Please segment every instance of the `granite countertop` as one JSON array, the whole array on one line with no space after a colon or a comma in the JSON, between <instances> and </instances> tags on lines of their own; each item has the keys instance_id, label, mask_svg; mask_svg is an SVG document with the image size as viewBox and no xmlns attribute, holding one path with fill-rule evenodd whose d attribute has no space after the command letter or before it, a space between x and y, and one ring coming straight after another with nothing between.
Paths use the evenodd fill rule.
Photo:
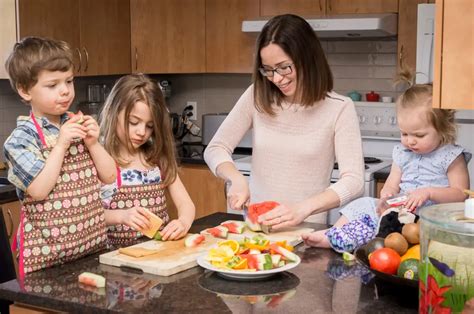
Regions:
<instances>
[{"instance_id":1,"label":"granite countertop","mask_svg":"<svg viewBox=\"0 0 474 314\"><path fill-rule=\"evenodd\" d=\"M241 313L277 311L283 313L374 312L417 313L418 290L407 287L395 286L376 280L364 267L357 264L350 266L345 264L340 255L328 249L309 248L300 244L295 250L302 259L301 264L293 269L262 281L252 282L231 281L221 278L217 274L196 267L169 277L164 277L140 273L128 272L120 268L98 264L98 254L64 265L29 274L22 280L13 280L0 285L0 298L61 311L76 312L156 312ZM107 288L100 289L78 285L77 276L84 271L88 271L105 276L107 280ZM195 221L190 232L195 232L229 219L241 219L240 215L217 213ZM323 229L325 225L309 224L316 229Z\"/></svg>"}]
</instances>

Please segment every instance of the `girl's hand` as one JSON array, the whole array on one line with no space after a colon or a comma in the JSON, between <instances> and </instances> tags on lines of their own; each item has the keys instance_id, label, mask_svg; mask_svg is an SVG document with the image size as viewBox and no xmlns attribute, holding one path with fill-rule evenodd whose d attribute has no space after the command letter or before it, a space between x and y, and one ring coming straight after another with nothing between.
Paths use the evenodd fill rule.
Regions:
<instances>
[{"instance_id":1,"label":"girl's hand","mask_svg":"<svg viewBox=\"0 0 474 314\"><path fill-rule=\"evenodd\" d=\"M148 217L148 212L144 208L140 207L134 207L126 210L122 210L121 224L126 225L138 231L147 229L151 227L150 221Z\"/></svg>"},{"instance_id":2,"label":"girl's hand","mask_svg":"<svg viewBox=\"0 0 474 314\"><path fill-rule=\"evenodd\" d=\"M160 232L164 241L171 240L176 240L181 238L185 236L187 233L190 227L185 224L185 223L178 219L174 219L166 225L164 229Z\"/></svg>"},{"instance_id":3,"label":"girl's hand","mask_svg":"<svg viewBox=\"0 0 474 314\"><path fill-rule=\"evenodd\" d=\"M300 223L306 218L305 211L301 204L296 204L291 207L281 204L272 210L258 217L258 222L267 225L271 226L274 230L280 229L286 227L298 225Z\"/></svg>"},{"instance_id":4,"label":"girl's hand","mask_svg":"<svg viewBox=\"0 0 474 314\"><path fill-rule=\"evenodd\" d=\"M99 138L100 130L100 128L96 120L90 116L88 115L84 115L86 116L83 116L84 121L82 124L85 128L87 133L86 137L84 139L85 144L89 147L97 143Z\"/></svg>"},{"instance_id":5,"label":"girl's hand","mask_svg":"<svg viewBox=\"0 0 474 314\"><path fill-rule=\"evenodd\" d=\"M413 212L424 203L431 198L431 193L429 188L421 188L408 192L408 198L404 206L412 212Z\"/></svg>"},{"instance_id":6,"label":"girl's hand","mask_svg":"<svg viewBox=\"0 0 474 314\"><path fill-rule=\"evenodd\" d=\"M80 116L74 116L66 122L61 126L59 136L56 145L60 145L65 149L69 148L70 144L74 139L79 138L84 139L87 134L86 128L77 122L80 120Z\"/></svg>"},{"instance_id":7,"label":"girl's hand","mask_svg":"<svg viewBox=\"0 0 474 314\"><path fill-rule=\"evenodd\" d=\"M226 184L230 184L230 188L228 189L227 196L227 202L230 208L236 210L240 210L244 204L248 203L250 197L250 193L249 189L248 182L244 176L238 177L238 179Z\"/></svg>"}]
</instances>

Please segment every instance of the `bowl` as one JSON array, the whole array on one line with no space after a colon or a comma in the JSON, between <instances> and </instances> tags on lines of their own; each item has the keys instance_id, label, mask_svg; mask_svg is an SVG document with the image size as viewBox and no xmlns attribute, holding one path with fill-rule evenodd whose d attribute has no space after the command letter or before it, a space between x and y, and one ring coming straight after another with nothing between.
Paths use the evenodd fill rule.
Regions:
<instances>
[{"instance_id":1,"label":"bowl","mask_svg":"<svg viewBox=\"0 0 474 314\"><path fill-rule=\"evenodd\" d=\"M383 280L394 284L412 287L418 288L418 280L408 279L389 274L384 273L370 268L369 260L368 258L369 254L378 249L384 247L384 239L377 237L372 240L365 245L358 248L355 252L355 254L357 261L366 267L378 278Z\"/></svg>"}]
</instances>

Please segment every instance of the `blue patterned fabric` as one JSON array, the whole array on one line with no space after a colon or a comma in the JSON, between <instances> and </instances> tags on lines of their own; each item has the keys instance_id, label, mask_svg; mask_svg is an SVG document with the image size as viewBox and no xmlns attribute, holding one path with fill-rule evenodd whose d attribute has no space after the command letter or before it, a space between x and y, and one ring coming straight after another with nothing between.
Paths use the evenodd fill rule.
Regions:
<instances>
[{"instance_id":1,"label":"blue patterned fabric","mask_svg":"<svg viewBox=\"0 0 474 314\"><path fill-rule=\"evenodd\" d=\"M368 242L376 236L377 223L368 215L364 215L359 219L351 221L340 227L332 227L324 234L327 236L331 246L334 250L341 253L344 252L351 252Z\"/></svg>"},{"instance_id":2,"label":"blue patterned fabric","mask_svg":"<svg viewBox=\"0 0 474 314\"><path fill-rule=\"evenodd\" d=\"M467 165L473 155L458 145L447 144L427 154L416 154L402 145L403 144L399 144L394 147L392 155L394 163L398 165L402 174L400 186L400 193L405 193L423 187L448 187L449 183L447 175L447 171L452 162L462 153L464 157ZM427 200L421 207L429 206L436 203Z\"/></svg>"},{"instance_id":3,"label":"blue patterned fabric","mask_svg":"<svg viewBox=\"0 0 474 314\"><path fill-rule=\"evenodd\" d=\"M122 182L122 185L145 185L149 184L158 183L162 180L160 168L155 167L147 170L131 169L120 169ZM103 185L101 189L101 196L103 204L107 210L108 208L113 196L118 192L117 181L108 185Z\"/></svg>"},{"instance_id":4,"label":"blue patterned fabric","mask_svg":"<svg viewBox=\"0 0 474 314\"><path fill-rule=\"evenodd\" d=\"M23 200L25 191L34 179L42 170L46 161L41 152L42 144L34 124L29 116L19 116L17 119L17 126L5 142L3 148L3 153L9 169L8 174L8 178L11 183L16 186L19 199ZM55 145L59 134L59 128L53 124L45 117L36 117L37 122L41 126L45 139L47 145L51 147ZM60 122L61 125L68 119L67 114L62 114Z\"/></svg>"}]
</instances>

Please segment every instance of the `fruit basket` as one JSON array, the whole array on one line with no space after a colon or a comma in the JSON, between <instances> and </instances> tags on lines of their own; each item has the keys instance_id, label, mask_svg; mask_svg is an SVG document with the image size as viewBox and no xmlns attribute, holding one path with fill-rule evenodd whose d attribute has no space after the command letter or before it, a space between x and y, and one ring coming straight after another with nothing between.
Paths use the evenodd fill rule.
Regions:
<instances>
[{"instance_id":1,"label":"fruit basket","mask_svg":"<svg viewBox=\"0 0 474 314\"><path fill-rule=\"evenodd\" d=\"M355 252L355 256L358 262L366 267L374 274L379 278L385 281L400 285L408 286L418 288L418 280L409 279L385 273L372 269L371 268L369 262L369 254L380 248L384 248L384 238L375 238L369 242L365 245L358 248Z\"/></svg>"}]
</instances>

